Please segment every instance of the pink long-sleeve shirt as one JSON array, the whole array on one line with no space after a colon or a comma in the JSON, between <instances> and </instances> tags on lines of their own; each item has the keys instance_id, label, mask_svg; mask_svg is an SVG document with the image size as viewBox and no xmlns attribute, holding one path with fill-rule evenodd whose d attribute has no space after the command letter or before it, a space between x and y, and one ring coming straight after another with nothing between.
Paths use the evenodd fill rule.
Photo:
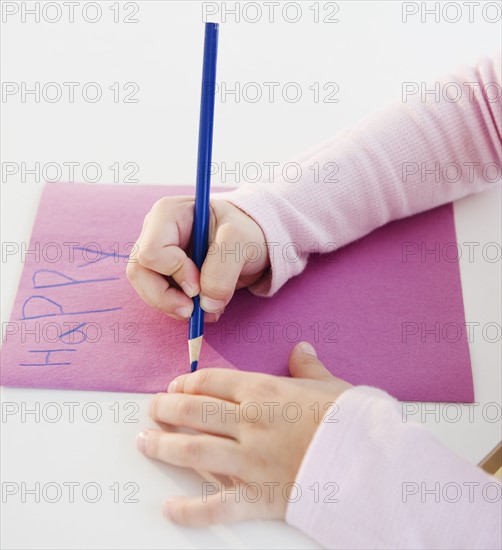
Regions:
<instances>
[{"instance_id":1,"label":"pink long-sleeve shirt","mask_svg":"<svg viewBox=\"0 0 502 550\"><path fill-rule=\"evenodd\" d=\"M370 117L296 159L301 168L301 177L294 183L284 180L242 185L239 189L217 195L236 205L259 223L269 246L271 270L250 289L257 295L271 296L292 277L302 273L314 242L329 251L362 237L387 222L417 213L483 190L500 181L502 139L501 54L444 79L439 96L417 94L411 99ZM403 423L397 401L381 390L360 385L344 392L337 402L339 408L338 423L321 422L303 460L296 481L301 490L302 498L288 504L286 520L327 547L336 549L393 548L489 549L502 547L501 485L496 480L441 445L422 425ZM280 249L293 242L300 254L297 262L286 261ZM319 169L317 175L311 168L316 162Z\"/></svg>"}]
</instances>

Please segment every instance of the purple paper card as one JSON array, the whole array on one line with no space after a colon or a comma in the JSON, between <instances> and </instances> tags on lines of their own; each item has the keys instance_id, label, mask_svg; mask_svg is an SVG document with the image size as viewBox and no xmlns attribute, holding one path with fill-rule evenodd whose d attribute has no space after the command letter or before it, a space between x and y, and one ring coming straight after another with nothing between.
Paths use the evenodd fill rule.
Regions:
<instances>
[{"instance_id":1,"label":"purple paper card","mask_svg":"<svg viewBox=\"0 0 502 550\"><path fill-rule=\"evenodd\" d=\"M315 345L319 357L334 374L355 384L377 385L399 399L417 401L473 402L474 395L458 262L452 261L451 244L456 242L452 204L389 224L335 253L312 256L305 272L291 280L272 298L257 298L246 290L239 290L217 324L206 324L206 335L200 362L201 367L222 367L286 375L288 354L295 343L304 339ZM5 328L1 370L1 384L7 386L134 392L162 392L173 377L188 371L187 324L172 319L144 304L127 281L125 270L132 245L140 233L143 219L155 201L164 195L193 195L192 187L92 185L88 184L46 184L37 215L27 256L10 321Z\"/></svg>"}]
</instances>

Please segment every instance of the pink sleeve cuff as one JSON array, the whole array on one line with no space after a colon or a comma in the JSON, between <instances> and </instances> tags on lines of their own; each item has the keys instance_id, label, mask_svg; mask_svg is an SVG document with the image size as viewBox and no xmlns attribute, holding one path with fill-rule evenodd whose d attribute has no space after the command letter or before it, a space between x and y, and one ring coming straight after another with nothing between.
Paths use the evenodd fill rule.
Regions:
<instances>
[{"instance_id":1,"label":"pink sleeve cuff","mask_svg":"<svg viewBox=\"0 0 502 550\"><path fill-rule=\"evenodd\" d=\"M302 272L306 265L309 254L314 251L332 251L360 238L390 221L419 213L490 187L500 179L501 171L502 119L501 98L481 92L486 89L499 90L502 83L500 54L492 59L484 59L475 67L467 67L447 79L460 87L470 82L478 92L472 96L465 92L459 101L423 102L419 94L406 103L399 103L358 123L296 159L298 177L287 181L279 176L276 181L244 184L236 190L214 195L232 203L253 218L261 227L265 235L271 261L271 271L249 289L257 295L273 295L286 281ZM457 168L454 182L446 167Z\"/></svg>"},{"instance_id":2,"label":"pink sleeve cuff","mask_svg":"<svg viewBox=\"0 0 502 550\"><path fill-rule=\"evenodd\" d=\"M233 204L255 220L260 226L264 234L271 264L271 269L258 281L248 288L252 293L259 296L272 296L291 278L301 273L307 264L308 252L301 249L299 245L291 239L288 227L288 219L281 210L281 201L273 200L265 184L245 184L233 191L212 194L212 198L225 200ZM289 226L295 228L297 224L293 223Z\"/></svg>"},{"instance_id":3,"label":"pink sleeve cuff","mask_svg":"<svg viewBox=\"0 0 502 550\"><path fill-rule=\"evenodd\" d=\"M443 447L425 428L417 424L403 421L400 403L381 390L364 386L359 386L344 392L337 402L337 408L326 416L316 432L298 472L294 494L297 501L288 503L286 521L312 537L326 547L337 549L379 549L390 548L413 549L427 548L456 549L500 549L502 542L501 487L500 482Z\"/></svg>"}]
</instances>

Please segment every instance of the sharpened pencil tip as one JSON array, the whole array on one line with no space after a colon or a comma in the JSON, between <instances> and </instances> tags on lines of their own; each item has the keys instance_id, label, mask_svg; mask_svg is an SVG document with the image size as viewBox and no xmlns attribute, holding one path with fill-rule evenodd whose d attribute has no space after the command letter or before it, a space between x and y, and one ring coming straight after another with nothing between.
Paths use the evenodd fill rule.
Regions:
<instances>
[{"instance_id":1,"label":"sharpened pencil tip","mask_svg":"<svg viewBox=\"0 0 502 550\"><path fill-rule=\"evenodd\" d=\"M202 342L203 336L198 337L193 339L189 339L188 343L189 349L189 360L190 364L191 372L193 372L197 369L200 356Z\"/></svg>"}]
</instances>

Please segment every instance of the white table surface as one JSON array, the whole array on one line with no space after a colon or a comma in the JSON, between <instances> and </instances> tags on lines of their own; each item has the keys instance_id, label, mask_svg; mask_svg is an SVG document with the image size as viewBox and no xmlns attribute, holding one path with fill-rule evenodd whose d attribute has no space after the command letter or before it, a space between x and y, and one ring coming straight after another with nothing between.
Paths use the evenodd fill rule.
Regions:
<instances>
[{"instance_id":1,"label":"white table surface","mask_svg":"<svg viewBox=\"0 0 502 550\"><path fill-rule=\"evenodd\" d=\"M112 164L137 163L139 183L186 184L194 182L202 41L202 2L143 1L136 3L98 2L103 12L97 23L87 23L82 14L94 19L96 13L79 2L71 24L64 11L59 22L33 21L33 15L9 14L2 26L1 76L4 83L79 82L73 104L65 97L55 103L12 95L2 101L2 163L16 163L20 172L8 177L3 173L1 185L2 243L27 243L42 188L29 174L24 181L20 169L55 162L65 171L64 163L77 162L74 181L85 181L81 167L91 161L102 168L100 183L113 183ZM152 423L147 418L149 395L3 388L1 434L2 515L1 548L317 548L311 540L281 522L255 522L197 530L175 527L160 515L160 504L171 494L201 494L198 475L149 461L135 449L135 434ZM232 86L254 82L280 82L280 91L287 82L297 82L304 94L299 102L273 101L217 100L214 159L217 163L282 162L401 96L402 82L432 80L501 47L501 26L487 21L494 13L475 11L472 23L464 9L458 23L448 23L440 13L440 23L420 22L420 13L402 22L402 2L338 2L338 23L313 22L315 2L300 2L301 19L289 24L278 14L272 23L265 14L258 23L248 23L254 12L242 12L239 24L230 13L221 29L218 80ZM467 322L479 323L470 344L477 406L459 405L460 419L440 404L426 406L435 414L411 415L469 461L477 463L501 438L501 423L490 421L501 399L501 342L490 343L480 329L488 323L501 325L500 262L488 262L480 252L486 243L501 243L501 187L454 204L458 241L463 252L460 265ZM1 262L1 320L8 322L22 268L19 255ZM335 81L340 85L339 103L313 103L309 85ZM122 92L125 83L136 82L138 103L114 102L110 87L117 81ZM87 82L98 82L104 97L97 103L86 102L78 92ZM22 500L21 488L33 489L37 481L47 491L38 504L30 494ZM55 488L47 483L58 483L63 493L60 502L50 504ZM468 242L479 243L472 261L468 258ZM32 9L35 2L2 2L6 4ZM103 492L98 503L85 502L93 497L96 485ZM78 482L72 503L68 487L70 482ZM38 407L40 418L20 413ZM66 403L75 403L75 418L71 418ZM221 21L222 4L216 4L219 11L211 20ZM125 16L139 19L139 23L123 24ZM90 418L99 409L102 419L93 423ZM63 416L51 423L59 406ZM15 486L20 491L14 496L5 493ZM321 15L328 13L326 4L320 4ZM55 17L56 12L45 12L47 19ZM239 183L229 176L227 186ZM139 502L124 502L128 496Z\"/></svg>"}]
</instances>

